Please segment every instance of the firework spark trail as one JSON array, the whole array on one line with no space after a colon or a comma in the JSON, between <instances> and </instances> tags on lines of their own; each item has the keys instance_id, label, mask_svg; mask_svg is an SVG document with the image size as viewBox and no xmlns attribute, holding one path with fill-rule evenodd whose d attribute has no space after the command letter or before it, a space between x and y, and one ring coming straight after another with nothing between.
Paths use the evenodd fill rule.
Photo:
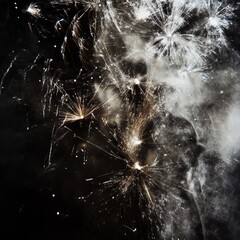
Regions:
<instances>
[{"instance_id":1,"label":"firework spark trail","mask_svg":"<svg viewBox=\"0 0 240 240\"><path fill-rule=\"evenodd\" d=\"M60 35L62 40L59 50L63 62L55 68L55 59L45 59L42 76L42 116L45 122L50 119L54 122L52 129L48 162L50 166L56 162L55 156L62 146L71 148L71 156L80 154L84 160L80 161L90 169L88 173L82 173L85 177L84 184L90 184L90 190L82 198L89 213L94 203L97 214L103 223L109 222L118 222L127 229L137 234L137 239L208 239L205 220L208 216L207 210L209 188L217 192L216 200L223 191L220 187L211 185L207 165L204 161L205 154L215 148L225 162L229 162L233 155L238 151L239 134L234 133L233 126L240 115L236 104L239 100L236 93L230 90L220 111L219 102L224 92L218 89L223 87L228 78L238 86L239 85L235 70L226 70L223 74L216 70L213 61L222 62L225 54L235 55L227 34L231 29L237 7L225 1L211 0L180 0L160 1L144 0L112 1L63 0L51 1L46 5L42 2L32 2L23 12L30 16L29 23L31 31L45 37L54 29L53 35ZM40 25L42 21L51 22L52 30ZM229 136L224 144L225 126L228 130ZM113 216L107 221L104 216L106 212ZM68 9L74 9L73 16L68 15ZM63 79L61 72L72 77ZM79 64L74 62L75 55L80 60ZM214 164L221 167L221 159ZM226 111L229 117L221 117ZM127 211L132 219L128 220ZM28 72L35 71L31 67ZM70 84L70 78L75 79ZM238 98L234 103L233 97Z\"/></svg>"},{"instance_id":2,"label":"firework spark trail","mask_svg":"<svg viewBox=\"0 0 240 240\"><path fill-rule=\"evenodd\" d=\"M30 4L26 10L25 9L26 13L27 13L31 15L36 18L41 18L42 16L41 12L41 8L36 4L38 3L30 3Z\"/></svg>"},{"instance_id":3,"label":"firework spark trail","mask_svg":"<svg viewBox=\"0 0 240 240\"><path fill-rule=\"evenodd\" d=\"M4 81L8 74L11 70L14 65L15 62L17 61L20 54L21 53L17 54L11 62L9 66L5 72L4 73L1 80L0 85L0 95L1 93L4 85Z\"/></svg>"}]
</instances>

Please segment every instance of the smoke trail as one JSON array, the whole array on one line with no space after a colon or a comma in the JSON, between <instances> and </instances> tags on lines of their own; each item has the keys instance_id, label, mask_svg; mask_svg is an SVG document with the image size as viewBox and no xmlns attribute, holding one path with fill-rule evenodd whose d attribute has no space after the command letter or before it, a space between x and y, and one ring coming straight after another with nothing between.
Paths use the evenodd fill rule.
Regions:
<instances>
[{"instance_id":1,"label":"smoke trail","mask_svg":"<svg viewBox=\"0 0 240 240\"><path fill-rule=\"evenodd\" d=\"M239 79L237 67L239 63L238 50L235 46L233 36L238 26L238 4L225 1L209 0L154 1L150 0L128 1L116 1L60 0L58 1L35 1L25 6L22 10L26 25L36 41L44 42L43 50L53 41L54 54L50 57L42 50L25 72L25 100L32 109L29 125L32 130L36 127L48 126L48 150L42 178L56 174L63 165L75 182L75 186L65 185L72 191L69 198L79 200L83 206L83 210L93 229L111 229L114 225L118 230L119 239L221 239L224 230L231 240L238 230L231 231L235 223L233 212L238 207L233 184L236 180L232 175L238 166L240 136L236 128L240 118L239 105ZM33 98L28 92L28 85L33 86L37 93ZM2 86L6 81L6 77L16 60L14 59L2 80ZM218 230L221 225L227 226L222 232ZM114 237L110 234L106 233L105 238Z\"/></svg>"}]
</instances>

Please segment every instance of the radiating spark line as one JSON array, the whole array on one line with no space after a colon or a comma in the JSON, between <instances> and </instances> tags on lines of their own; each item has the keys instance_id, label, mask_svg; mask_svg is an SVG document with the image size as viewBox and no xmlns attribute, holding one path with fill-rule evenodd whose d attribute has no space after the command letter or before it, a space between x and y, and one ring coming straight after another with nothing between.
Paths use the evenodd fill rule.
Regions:
<instances>
[{"instance_id":1,"label":"radiating spark line","mask_svg":"<svg viewBox=\"0 0 240 240\"><path fill-rule=\"evenodd\" d=\"M137 228L134 228L134 229L126 225L122 225L133 232L136 232L137 230Z\"/></svg>"},{"instance_id":2,"label":"radiating spark line","mask_svg":"<svg viewBox=\"0 0 240 240\"><path fill-rule=\"evenodd\" d=\"M153 204L153 201L148 188L144 180L143 186L144 184L144 188L147 194L147 196L149 200L149 202Z\"/></svg>"},{"instance_id":3,"label":"radiating spark line","mask_svg":"<svg viewBox=\"0 0 240 240\"><path fill-rule=\"evenodd\" d=\"M48 165L51 165L51 161L53 149L54 142L56 130L56 123L54 123L51 134L51 139L49 152L48 159ZM57 117L59 109L57 108L56 115Z\"/></svg>"},{"instance_id":4,"label":"radiating spark line","mask_svg":"<svg viewBox=\"0 0 240 240\"><path fill-rule=\"evenodd\" d=\"M21 53L18 53L11 62L9 66L5 72L0 82L0 95L2 92L2 90L4 82L5 79L12 68L14 64L17 60L20 54Z\"/></svg>"},{"instance_id":5,"label":"radiating spark line","mask_svg":"<svg viewBox=\"0 0 240 240\"><path fill-rule=\"evenodd\" d=\"M103 148L94 143L83 138L79 136L75 135L75 137L86 142L87 143L95 147L100 150L101 150L106 153L110 156L115 157L113 158L118 159L124 162L126 162L126 159L120 157L107 151ZM65 126L64 127L64 128L71 132L73 132L72 130Z\"/></svg>"}]
</instances>

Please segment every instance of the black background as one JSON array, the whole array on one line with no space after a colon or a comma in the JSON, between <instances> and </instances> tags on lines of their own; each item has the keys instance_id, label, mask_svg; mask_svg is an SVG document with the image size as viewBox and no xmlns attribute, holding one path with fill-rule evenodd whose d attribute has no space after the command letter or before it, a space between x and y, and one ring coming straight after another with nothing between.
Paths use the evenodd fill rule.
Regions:
<instances>
[{"instance_id":1,"label":"black background","mask_svg":"<svg viewBox=\"0 0 240 240\"><path fill-rule=\"evenodd\" d=\"M101 239L127 239L123 233L127 230L113 224L110 229L98 228L88 221L92 217L85 214L82 203L71 197L71 189L64 189L64 185L70 186L76 184L61 166L58 171L42 176L43 166L46 162L49 149L51 126L42 129L38 129L32 134L27 131L29 114L31 110L29 106L25 101L26 87L24 80L24 73L36 55L39 50L44 57L56 57L59 46L59 40L55 38L44 40L38 43L28 27L28 19L22 11L31 2L26 0L13 1L1 0L0 5L0 78L4 77L3 82L4 87L0 99L0 223L0 239ZM233 229L215 222L209 222L209 228L213 225L218 225L220 233L216 239L239 239L240 233L237 226ZM235 196L240 195L239 178L239 171L237 167L233 173L232 183L236 185ZM231 35L232 43L235 49L239 49L239 35ZM233 217L238 224L239 214L239 207ZM33 97L36 93L33 88L29 88ZM135 239L134 234L128 234L129 239ZM11 71L5 74L11 63L12 63ZM16 61L11 62L17 55ZM56 43L57 49L53 48ZM234 234L229 234L230 230Z\"/></svg>"}]
</instances>

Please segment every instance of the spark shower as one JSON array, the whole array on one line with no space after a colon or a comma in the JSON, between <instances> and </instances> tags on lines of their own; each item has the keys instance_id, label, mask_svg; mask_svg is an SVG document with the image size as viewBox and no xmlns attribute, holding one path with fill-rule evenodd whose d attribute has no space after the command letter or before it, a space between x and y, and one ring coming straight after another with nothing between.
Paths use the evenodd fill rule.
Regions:
<instances>
[{"instance_id":1,"label":"spark shower","mask_svg":"<svg viewBox=\"0 0 240 240\"><path fill-rule=\"evenodd\" d=\"M15 48L2 66L1 97L10 99L18 106L22 106L21 118L25 127L24 133L25 139L23 166L26 175L20 188L27 192L20 197L14 231L8 234L8 240L20 237L35 239L96 239L191 240L238 239L239 229L239 175L240 118L239 93L240 89L239 68L239 4L235 1L205 0L63 0L12 2L11 8L23 31L25 42Z\"/></svg>"}]
</instances>

